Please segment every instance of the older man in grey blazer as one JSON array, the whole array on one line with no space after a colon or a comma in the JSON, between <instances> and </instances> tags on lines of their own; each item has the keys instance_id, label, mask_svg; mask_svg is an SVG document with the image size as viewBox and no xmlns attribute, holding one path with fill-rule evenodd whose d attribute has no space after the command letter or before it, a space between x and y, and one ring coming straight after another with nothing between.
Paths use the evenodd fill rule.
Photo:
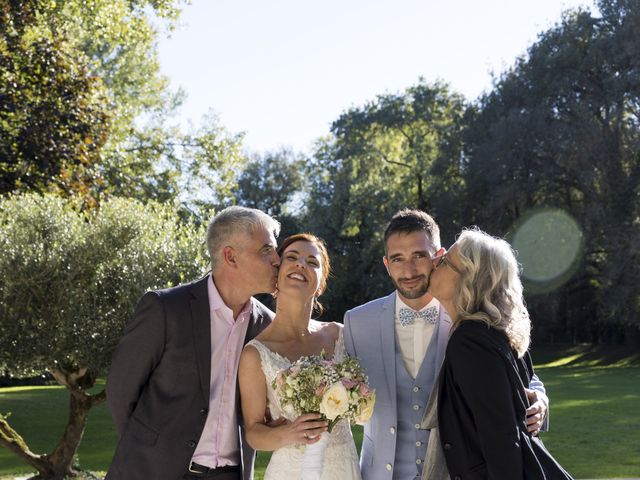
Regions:
<instances>
[{"instance_id":1,"label":"older man in grey blazer","mask_svg":"<svg viewBox=\"0 0 640 480\"><path fill-rule=\"evenodd\" d=\"M207 238L213 273L193 283L148 293L143 296L116 349L107 381L107 402L120 437L107 477L111 480L234 480L251 480L255 454L245 441L241 424L236 380L239 358L244 344L257 335L270 323L273 313L252 296L256 293L275 291L279 261L275 238L279 232L279 223L261 211L239 207L229 207L218 214L209 225Z\"/></svg>"},{"instance_id":2,"label":"older man in grey blazer","mask_svg":"<svg viewBox=\"0 0 640 480\"><path fill-rule=\"evenodd\" d=\"M445 310L428 292L428 282L432 267L431 258L441 250L439 228L431 216L422 211L406 209L394 214L384 234L385 249L384 264L396 290L388 296L374 300L347 312L344 318L344 337L348 353L358 358L367 372L371 386L376 389L377 398L373 416L365 426L360 463L363 480L413 480L421 476L430 432L421 428L423 414L445 354L451 322ZM533 405L528 411L530 431L541 429L546 414L548 402L543 384L534 378L530 386L530 399Z\"/></svg>"}]
</instances>

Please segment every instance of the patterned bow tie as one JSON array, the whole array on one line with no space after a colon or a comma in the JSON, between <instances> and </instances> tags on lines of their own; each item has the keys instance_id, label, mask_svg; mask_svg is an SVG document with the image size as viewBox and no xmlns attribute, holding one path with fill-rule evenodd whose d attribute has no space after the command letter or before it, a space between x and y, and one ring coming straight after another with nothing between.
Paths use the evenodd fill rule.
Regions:
<instances>
[{"instance_id":1,"label":"patterned bow tie","mask_svg":"<svg viewBox=\"0 0 640 480\"><path fill-rule=\"evenodd\" d=\"M421 311L417 312L412 309L408 308L400 308L399 313L399 319L402 326L405 327L414 323L417 318L421 318L428 324L432 325L436 323L438 319L438 307L433 306Z\"/></svg>"}]
</instances>

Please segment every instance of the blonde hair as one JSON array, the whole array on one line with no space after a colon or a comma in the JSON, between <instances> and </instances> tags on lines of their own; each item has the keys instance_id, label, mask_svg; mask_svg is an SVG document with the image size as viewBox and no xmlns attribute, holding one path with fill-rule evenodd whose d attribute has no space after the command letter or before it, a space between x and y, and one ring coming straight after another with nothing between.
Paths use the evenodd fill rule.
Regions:
<instances>
[{"instance_id":1,"label":"blonde hair","mask_svg":"<svg viewBox=\"0 0 640 480\"><path fill-rule=\"evenodd\" d=\"M529 347L531 323L523 298L523 289L519 274L519 267L513 250L507 242L474 228L462 231L456 243L463 270L454 298L458 316L453 329L463 320L477 320L483 322L489 326L505 332L512 348L522 357Z\"/></svg>"}]
</instances>

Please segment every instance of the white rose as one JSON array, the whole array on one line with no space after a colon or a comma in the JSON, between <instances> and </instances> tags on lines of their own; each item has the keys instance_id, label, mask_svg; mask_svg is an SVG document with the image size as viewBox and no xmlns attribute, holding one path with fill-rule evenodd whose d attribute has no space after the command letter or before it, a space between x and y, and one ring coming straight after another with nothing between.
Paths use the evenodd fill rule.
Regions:
<instances>
[{"instance_id":1,"label":"white rose","mask_svg":"<svg viewBox=\"0 0 640 480\"><path fill-rule=\"evenodd\" d=\"M373 392L365 401L361 407L359 413L355 418L355 422L360 425L362 425L367 422L368 422L372 415L374 410L375 401L376 399L375 392Z\"/></svg>"},{"instance_id":2,"label":"white rose","mask_svg":"<svg viewBox=\"0 0 640 480\"><path fill-rule=\"evenodd\" d=\"M327 419L332 420L347 412L349 406L348 399L348 392L341 382L336 382L326 388L321 401L320 407L320 411Z\"/></svg>"},{"instance_id":3,"label":"white rose","mask_svg":"<svg viewBox=\"0 0 640 480\"><path fill-rule=\"evenodd\" d=\"M297 413L295 407L289 404L285 404L287 405L282 406L282 416L287 419L293 422L298 415L299 417L299 413Z\"/></svg>"}]
</instances>

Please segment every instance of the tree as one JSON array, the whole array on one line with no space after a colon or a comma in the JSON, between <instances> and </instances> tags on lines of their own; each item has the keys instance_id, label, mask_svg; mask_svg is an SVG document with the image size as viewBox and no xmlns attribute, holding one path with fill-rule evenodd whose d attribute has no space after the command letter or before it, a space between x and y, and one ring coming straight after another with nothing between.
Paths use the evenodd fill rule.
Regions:
<instances>
[{"instance_id":1,"label":"tree","mask_svg":"<svg viewBox=\"0 0 640 480\"><path fill-rule=\"evenodd\" d=\"M196 278L205 271L203 229L182 223L176 216L171 205L143 204L136 201L116 198L103 202L97 210L80 212L77 203L49 195L25 194L2 199L0 203L0 295L0 367L18 376L47 371L70 392L70 419L57 446L49 454L39 455L31 452L19 434L10 427L5 416L0 416L0 444L13 452L38 471L41 478L58 479L74 474L72 463L83 433L89 410L106 399L104 391L94 395L87 393L99 375L105 375L113 351L126 322L140 296L147 289L164 288Z\"/></svg>"},{"instance_id":2,"label":"tree","mask_svg":"<svg viewBox=\"0 0 640 480\"><path fill-rule=\"evenodd\" d=\"M281 235L283 238L300 230L301 227L295 216L302 200L302 193L304 188L303 173L305 162L303 157L295 154L290 150L283 149L275 152L267 153L262 156L255 156L246 166L238 179L238 187L235 194L237 204L262 210L280 221L282 225Z\"/></svg>"},{"instance_id":3,"label":"tree","mask_svg":"<svg viewBox=\"0 0 640 480\"><path fill-rule=\"evenodd\" d=\"M101 150L110 131L110 117L105 100L106 91L100 80L89 72L86 65L65 39L39 28L38 15L42 4L36 1L29 3L0 0L0 193L34 190L39 191L54 190L68 194L78 193L91 197L96 175L95 165L101 161Z\"/></svg>"},{"instance_id":4,"label":"tree","mask_svg":"<svg viewBox=\"0 0 640 480\"><path fill-rule=\"evenodd\" d=\"M182 92L171 92L168 87L168 80L161 74L156 43L160 28L172 29L179 16L181 0L65 0L49 3L40 11L43 28L53 31L68 42L85 60L91 74L102 81L106 92L106 101L111 117L110 134L104 145L99 170L102 179L101 192L114 195L165 201L175 198L178 194L180 180L175 171L177 167L162 153L182 141L180 131L167 125L167 118L173 114L183 100ZM151 144L157 146L162 144L163 148L146 148Z\"/></svg>"},{"instance_id":5,"label":"tree","mask_svg":"<svg viewBox=\"0 0 640 480\"><path fill-rule=\"evenodd\" d=\"M104 194L125 194L136 190L162 201L175 197L178 182L172 172L176 168L170 163L161 163L161 152L147 149L143 156L136 147L149 141L175 143L176 131L166 126L163 117L175 110L182 96L168 92L168 82L160 73L155 43L157 32L150 22L151 12L171 26L179 13L178 0L103 0L19 1L0 0L0 192L27 191L56 191L68 195L80 193L92 205Z\"/></svg>"},{"instance_id":6,"label":"tree","mask_svg":"<svg viewBox=\"0 0 640 480\"><path fill-rule=\"evenodd\" d=\"M404 185L405 202L420 209L432 211L439 206L438 198L449 190L459 191L461 187L459 169L462 151L462 133L465 102L462 96L449 91L448 86L442 83L428 84L422 80L402 93L382 95L362 108L353 108L339 117L332 125L332 131L338 140L339 154L342 158L359 159L359 167L362 171L380 169L386 181Z\"/></svg>"},{"instance_id":7,"label":"tree","mask_svg":"<svg viewBox=\"0 0 640 480\"><path fill-rule=\"evenodd\" d=\"M223 208L235 202L235 191L238 185L238 180L248 161L242 147L243 134L232 134L219 124L217 117L213 113L205 117L204 126L194 133L182 136L179 146L182 154L177 161L184 176L184 184L183 191L187 193L185 197L188 202L206 209L213 208Z\"/></svg>"},{"instance_id":8,"label":"tree","mask_svg":"<svg viewBox=\"0 0 640 480\"><path fill-rule=\"evenodd\" d=\"M384 95L362 107L344 112L332 126L333 137L319 142L306 174L309 184L305 221L314 232L326 239L331 249L336 275L327 293L329 315L341 315L346 309L384 293L389 287L381 260L383 253L382 235L387 222L397 210L407 207L426 209L435 216L443 219L445 233L456 230L461 214L461 205L455 201L463 187L460 169L462 162L462 138L465 103L461 96L451 92L445 84L427 84L422 80L418 85L408 88L403 93Z\"/></svg>"},{"instance_id":9,"label":"tree","mask_svg":"<svg viewBox=\"0 0 640 480\"><path fill-rule=\"evenodd\" d=\"M213 114L204 118L199 128L186 132L171 124L171 119L182 102L183 92L170 92L166 78L161 75L157 54L156 41L161 25L171 29L179 15L181 0L63 0L52 2L41 0L0 0L0 170L0 193L34 191L84 196L87 207L94 207L101 199L112 195L166 202L179 198L190 208L220 206L233 202L237 178L247 160L242 150L242 135L228 133Z\"/></svg>"},{"instance_id":10,"label":"tree","mask_svg":"<svg viewBox=\"0 0 640 480\"><path fill-rule=\"evenodd\" d=\"M640 297L635 286L640 279L638 238L640 167L640 46L635 33L640 26L640 7L635 1L603 0L598 3L601 16L595 16L586 10L567 12L560 23L542 35L517 64L502 76L492 92L482 98L472 113L467 139L465 178L476 222L504 234L531 209L542 206L560 207L581 221L585 239L585 260L570 282L552 295L530 301L533 310L544 312L539 318L558 318L558 329L566 338L589 340L605 339L621 327L634 337L639 330Z\"/></svg>"}]
</instances>

